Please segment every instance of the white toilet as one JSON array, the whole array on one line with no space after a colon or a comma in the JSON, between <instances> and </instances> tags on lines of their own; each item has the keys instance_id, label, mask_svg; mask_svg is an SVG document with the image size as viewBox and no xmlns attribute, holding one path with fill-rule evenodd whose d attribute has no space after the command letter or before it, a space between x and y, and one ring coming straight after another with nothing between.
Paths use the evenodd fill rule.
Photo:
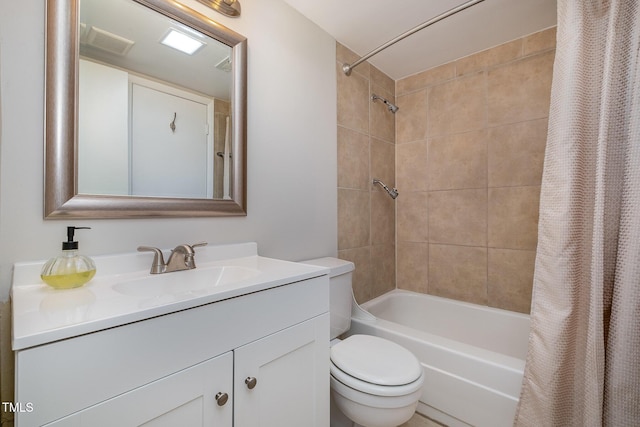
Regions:
<instances>
[{"instance_id":1,"label":"white toilet","mask_svg":"<svg viewBox=\"0 0 640 427\"><path fill-rule=\"evenodd\" d=\"M424 381L424 376L420 363L411 352L397 344L382 338L366 335L353 335L343 340L337 340L338 336L350 329L352 304L356 304L352 292L352 275L354 263L334 258L320 258L303 262L305 263L330 268L330 311L331 343L330 382L333 401L343 414L357 425L367 427L395 427L409 420L414 413L419 399ZM332 413L332 427L334 427L335 414Z\"/></svg>"}]
</instances>

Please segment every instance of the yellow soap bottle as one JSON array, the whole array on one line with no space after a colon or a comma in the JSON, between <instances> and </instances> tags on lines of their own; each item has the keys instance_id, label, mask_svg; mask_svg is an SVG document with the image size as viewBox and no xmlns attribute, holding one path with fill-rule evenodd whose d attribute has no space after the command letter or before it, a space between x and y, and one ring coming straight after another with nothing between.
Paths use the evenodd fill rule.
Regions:
<instances>
[{"instance_id":1,"label":"yellow soap bottle","mask_svg":"<svg viewBox=\"0 0 640 427\"><path fill-rule=\"evenodd\" d=\"M90 227L67 227L67 241L62 243L62 254L46 262L41 271L41 279L48 285L57 289L66 289L75 288L83 285L93 278L96 272L96 267L93 261L89 258L78 253L78 242L73 240L75 230L84 229L90 229Z\"/></svg>"}]
</instances>

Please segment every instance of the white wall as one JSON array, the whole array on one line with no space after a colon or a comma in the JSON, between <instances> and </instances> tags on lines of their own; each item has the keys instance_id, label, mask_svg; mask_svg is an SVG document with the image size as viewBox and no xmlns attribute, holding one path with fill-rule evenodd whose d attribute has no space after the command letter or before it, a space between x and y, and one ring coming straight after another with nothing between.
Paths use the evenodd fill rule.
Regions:
<instances>
[{"instance_id":1,"label":"white wall","mask_svg":"<svg viewBox=\"0 0 640 427\"><path fill-rule=\"evenodd\" d=\"M43 220L43 140L44 0L0 1L0 301L6 301L10 290L12 264L17 261L45 259L58 253L67 225L91 226L92 230L79 234L81 251L88 255L133 251L141 244L169 248L179 243L205 240L213 244L244 241L257 241L261 255L293 260L337 253L337 198L335 40L280 0L242 0L242 16L233 20L210 10L193 0L184 0L186 4L248 37L248 217L189 219L85 220Z\"/></svg>"},{"instance_id":2,"label":"white wall","mask_svg":"<svg viewBox=\"0 0 640 427\"><path fill-rule=\"evenodd\" d=\"M87 194L128 195L129 191L129 74L125 71L82 59L79 61L78 130L78 192Z\"/></svg>"}]
</instances>

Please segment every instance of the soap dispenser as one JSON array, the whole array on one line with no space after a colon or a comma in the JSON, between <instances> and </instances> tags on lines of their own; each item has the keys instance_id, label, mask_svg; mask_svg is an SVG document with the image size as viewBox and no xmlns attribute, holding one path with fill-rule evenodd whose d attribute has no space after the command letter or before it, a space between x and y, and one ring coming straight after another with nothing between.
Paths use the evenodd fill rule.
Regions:
<instances>
[{"instance_id":1,"label":"soap dispenser","mask_svg":"<svg viewBox=\"0 0 640 427\"><path fill-rule=\"evenodd\" d=\"M50 259L43 267L41 271L41 279L48 285L57 289L66 289L75 288L83 285L93 278L96 272L96 268L94 262L89 258L78 253L78 242L74 240L74 230L87 229L91 227L75 227L71 226L67 228L67 241L62 243L62 252L60 256Z\"/></svg>"}]
</instances>

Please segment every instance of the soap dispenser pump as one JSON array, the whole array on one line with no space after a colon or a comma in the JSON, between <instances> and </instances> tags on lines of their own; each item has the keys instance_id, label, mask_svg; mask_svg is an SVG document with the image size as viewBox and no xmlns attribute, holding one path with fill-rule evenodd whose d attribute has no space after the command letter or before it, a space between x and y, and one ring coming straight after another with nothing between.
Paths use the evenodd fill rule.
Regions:
<instances>
[{"instance_id":1,"label":"soap dispenser pump","mask_svg":"<svg viewBox=\"0 0 640 427\"><path fill-rule=\"evenodd\" d=\"M93 278L96 272L96 268L94 262L89 258L78 253L78 242L74 240L74 230L87 229L91 227L75 227L71 226L67 228L67 241L62 243L62 252L60 256L50 259L43 267L41 271L41 277L44 282L50 286L57 289L66 289L75 288L83 285Z\"/></svg>"}]
</instances>

